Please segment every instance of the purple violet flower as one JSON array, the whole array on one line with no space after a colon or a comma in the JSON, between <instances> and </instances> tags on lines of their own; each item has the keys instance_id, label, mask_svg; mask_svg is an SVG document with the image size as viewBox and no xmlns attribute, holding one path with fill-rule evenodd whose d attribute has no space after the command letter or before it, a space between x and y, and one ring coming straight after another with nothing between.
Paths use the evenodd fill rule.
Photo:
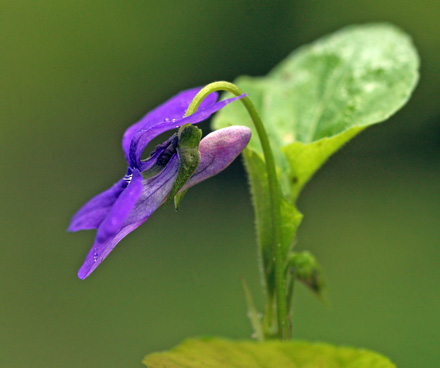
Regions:
<instances>
[{"instance_id":1,"label":"purple violet flower","mask_svg":"<svg viewBox=\"0 0 440 368\"><path fill-rule=\"evenodd\" d=\"M176 134L154 150L146 161L141 159L142 153L150 141L162 133L189 123L196 124L208 118L215 112L244 95L217 102L218 94L212 93L202 103L198 111L190 116L184 117L188 106L201 88L183 91L146 115L137 123L128 128L123 137L122 144L128 166L127 174L109 189L91 199L73 216L68 231L97 229L95 241L78 273L80 280L89 276L123 238L142 224L165 202L177 177L179 169L179 157L177 153L178 140ZM250 140L251 132L249 128L240 126L232 126L212 133L201 139L199 147L200 161L194 173L181 189L183 191L225 169L241 152Z\"/></svg>"}]
</instances>

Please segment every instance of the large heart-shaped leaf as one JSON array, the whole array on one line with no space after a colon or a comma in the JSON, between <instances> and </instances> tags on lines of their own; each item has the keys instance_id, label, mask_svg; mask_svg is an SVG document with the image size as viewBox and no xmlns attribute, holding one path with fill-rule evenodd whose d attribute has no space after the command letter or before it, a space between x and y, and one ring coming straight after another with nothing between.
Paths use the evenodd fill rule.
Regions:
<instances>
[{"instance_id":1,"label":"large heart-shaped leaf","mask_svg":"<svg viewBox=\"0 0 440 368\"><path fill-rule=\"evenodd\" d=\"M247 93L255 104L263 119L274 151L277 164L282 171L281 176L283 187L286 195L290 195L290 190L297 192L328 157L365 127L384 121L405 104L417 83L419 63L417 53L408 36L394 26L386 24L370 24L366 25L347 27L329 36L323 38L292 53L266 77L239 77L235 83ZM252 128L253 124L243 108L237 104L221 111L213 121L213 127L217 129L232 124L243 124ZM258 142L258 137L255 133L250 143L249 148L261 154L262 150ZM287 160L279 154L282 150ZM292 188L288 188L287 183L292 183Z\"/></svg>"},{"instance_id":2,"label":"large heart-shaped leaf","mask_svg":"<svg viewBox=\"0 0 440 368\"><path fill-rule=\"evenodd\" d=\"M235 82L252 100L260 114L265 125L274 154L281 188L287 202L294 205L299 193L305 184L326 160L344 144L368 126L384 121L405 104L418 81L418 57L409 37L396 27L386 24L369 24L348 27L301 48L290 55L266 77L240 77ZM255 170L261 170L262 149L255 131L247 149L250 153L244 155L252 189L257 220L259 242L264 255L273 252L270 237L260 235L272 233L271 217L267 211L270 193L253 179L260 176ZM246 125L253 129L253 124L242 105L234 104L218 113L213 122L213 128L217 129L233 124ZM282 215L283 227L293 229L298 226L298 216L295 210L291 216ZM267 274L268 295L271 295L271 280L274 275ZM284 247L288 248L293 239L284 239Z\"/></svg>"},{"instance_id":3,"label":"large heart-shaped leaf","mask_svg":"<svg viewBox=\"0 0 440 368\"><path fill-rule=\"evenodd\" d=\"M337 347L327 344L316 343L269 341L263 342L241 341L232 341L215 338L190 339L168 352L154 353L146 356L143 361L147 368L264 368L313 368L317 367L326 368L395 368L394 364L388 359L376 353L367 350L344 347Z\"/></svg>"}]
</instances>

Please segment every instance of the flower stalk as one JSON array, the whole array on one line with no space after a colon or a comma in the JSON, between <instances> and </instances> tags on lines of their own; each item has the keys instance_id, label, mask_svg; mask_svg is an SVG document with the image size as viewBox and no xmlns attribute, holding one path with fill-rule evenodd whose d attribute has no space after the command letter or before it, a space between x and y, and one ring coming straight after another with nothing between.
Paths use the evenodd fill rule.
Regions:
<instances>
[{"instance_id":1,"label":"flower stalk","mask_svg":"<svg viewBox=\"0 0 440 368\"><path fill-rule=\"evenodd\" d=\"M255 127L263 150L267 173L270 198L272 223L273 243L273 248L275 256L275 274L276 306L279 338L285 339L289 324L287 317L286 283L285 278L285 266L283 261L282 246L281 216L280 189L276 172L275 161L267 134L263 123L259 114L248 95L240 100L245 107L251 118ZM229 82L219 81L210 84L203 88L195 97L188 108L185 117L195 113L202 102L207 96L213 92L220 91L230 92L236 96L241 96L244 92L237 86ZM266 314L274 309L270 305L270 311L266 309Z\"/></svg>"}]
</instances>

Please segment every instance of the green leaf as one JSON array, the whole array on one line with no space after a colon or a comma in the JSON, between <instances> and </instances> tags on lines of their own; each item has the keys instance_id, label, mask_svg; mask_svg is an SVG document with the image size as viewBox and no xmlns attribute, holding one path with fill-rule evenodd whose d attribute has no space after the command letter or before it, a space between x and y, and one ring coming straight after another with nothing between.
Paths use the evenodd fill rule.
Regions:
<instances>
[{"instance_id":1,"label":"green leaf","mask_svg":"<svg viewBox=\"0 0 440 368\"><path fill-rule=\"evenodd\" d=\"M289 166L288 170L284 171L284 180L288 182L289 188L288 190L290 201L295 202L302 188L319 168L323 165L328 158L347 142L363 130L363 127L354 127L342 133L331 137L324 138L312 143L306 144L299 142L292 143L281 148L281 150L286 158Z\"/></svg>"},{"instance_id":2,"label":"green leaf","mask_svg":"<svg viewBox=\"0 0 440 368\"><path fill-rule=\"evenodd\" d=\"M292 242L300 217L298 211L293 207L302 188L327 159L347 142L368 126L384 121L405 104L417 84L419 63L417 53L409 37L396 27L388 24L368 24L348 27L301 48L291 54L266 77L240 77L234 82L250 97L264 122L275 158L280 185L284 196L282 221L287 235L282 245L287 249ZM245 156L246 169L249 173L255 211L259 244L262 250L267 282L269 289L271 284L270 274L273 252L271 239L272 227L269 209L269 193L265 185L262 149L252 122L245 109L238 104L232 104L217 114L213 122L213 128L218 129L235 124L246 125L254 131Z\"/></svg>"},{"instance_id":3,"label":"green leaf","mask_svg":"<svg viewBox=\"0 0 440 368\"><path fill-rule=\"evenodd\" d=\"M232 341L215 338L189 339L168 352L154 353L146 356L143 361L147 368L255 368L259 367L270 368L313 368L317 367L328 368L395 368L394 364L384 356L367 350L344 347L338 347L327 344L318 343L269 341L264 342L242 341Z\"/></svg>"},{"instance_id":4,"label":"green leaf","mask_svg":"<svg viewBox=\"0 0 440 368\"><path fill-rule=\"evenodd\" d=\"M366 127L385 120L405 104L417 83L419 63L417 53L408 36L394 26L386 24L370 24L358 26L350 26L301 48L290 55L266 77L240 77L235 83L247 93L255 104L267 129L277 164L281 172L280 179L284 192L293 203L302 187L322 164L345 143ZM213 123L215 130L235 122L252 127L252 123L241 106L232 104L229 108L222 110L216 117ZM262 151L258 141L258 136L254 134L248 147L261 155Z\"/></svg>"},{"instance_id":5,"label":"green leaf","mask_svg":"<svg viewBox=\"0 0 440 368\"><path fill-rule=\"evenodd\" d=\"M314 256L309 251L304 251L300 252L293 252L289 255L288 264L288 268L294 279L291 282L298 280L311 290L318 298L326 304L328 304L324 293L326 288L325 282L321 267Z\"/></svg>"}]
</instances>

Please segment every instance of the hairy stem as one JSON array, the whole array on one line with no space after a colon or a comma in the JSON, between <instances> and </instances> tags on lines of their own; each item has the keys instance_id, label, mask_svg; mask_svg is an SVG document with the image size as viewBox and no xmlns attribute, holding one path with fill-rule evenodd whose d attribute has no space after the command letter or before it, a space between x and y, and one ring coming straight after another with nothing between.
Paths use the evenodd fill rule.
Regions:
<instances>
[{"instance_id":1,"label":"hairy stem","mask_svg":"<svg viewBox=\"0 0 440 368\"><path fill-rule=\"evenodd\" d=\"M253 122L259 137L263 151L268 178L268 184L270 197L273 239L274 242L273 247L275 255L275 279L277 314L279 334L282 339L284 339L286 330L288 326L287 315L286 294L286 290L283 259L281 241L281 214L279 186L276 171L275 163L268 136L258 112L250 99L247 96L241 99ZM214 91L226 91L238 96L245 94L242 90L230 82L221 81L212 83L203 88L196 96L191 103L186 113L186 116L193 114L197 110L204 98Z\"/></svg>"}]
</instances>

